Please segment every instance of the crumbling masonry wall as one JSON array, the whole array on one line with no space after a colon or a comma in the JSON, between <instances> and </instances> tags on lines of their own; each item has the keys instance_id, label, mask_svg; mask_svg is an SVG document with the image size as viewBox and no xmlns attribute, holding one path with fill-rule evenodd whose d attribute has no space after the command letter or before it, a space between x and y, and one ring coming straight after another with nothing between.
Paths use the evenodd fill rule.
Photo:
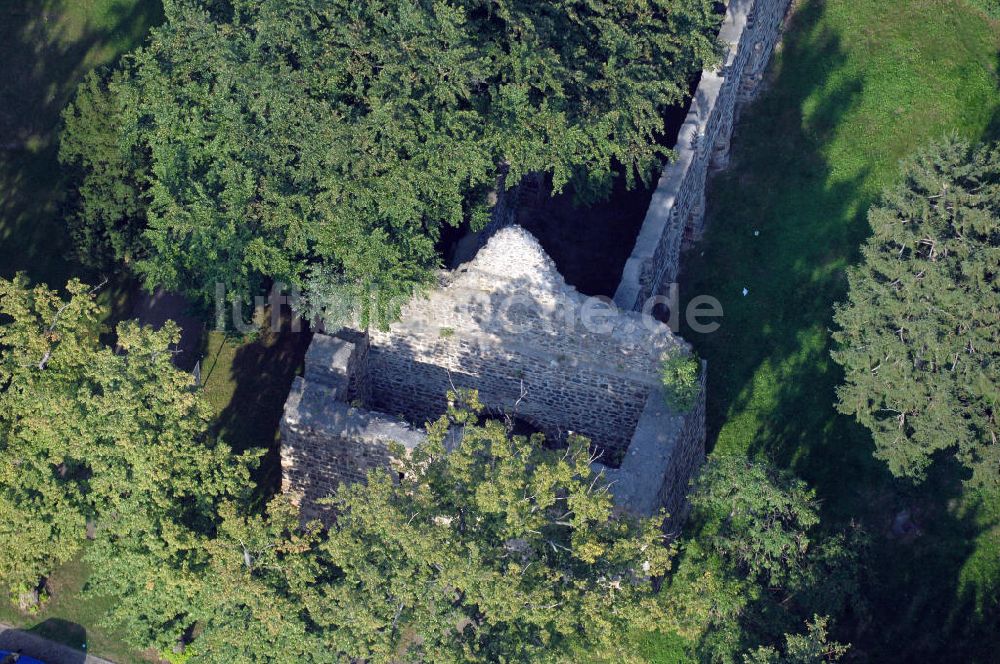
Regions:
<instances>
[{"instance_id":1,"label":"crumbling masonry wall","mask_svg":"<svg viewBox=\"0 0 1000 664\"><path fill-rule=\"evenodd\" d=\"M719 35L726 48L722 65L718 70L705 70L675 144L676 159L664 168L631 255L627 260L614 300L623 309L639 310L651 296L663 293L665 288L678 277L681 250L684 244L700 238L704 228L706 180L710 167L723 168L728 164L732 132L740 104L752 98L759 88L767 64L780 36L781 24L790 0L730 0Z\"/></svg>"},{"instance_id":2,"label":"crumbling masonry wall","mask_svg":"<svg viewBox=\"0 0 1000 664\"><path fill-rule=\"evenodd\" d=\"M687 511L686 495L689 489L689 480L704 461L705 455L705 384L707 366L703 361L701 375L702 389L693 408L683 414L671 411L661 390L657 389L645 403L643 412L634 432L628 451L619 468L605 468L595 465L594 471L604 473L610 483L617 504L635 513L650 515L662 507L669 513L671 526L682 523Z\"/></svg>"},{"instance_id":3,"label":"crumbling masonry wall","mask_svg":"<svg viewBox=\"0 0 1000 664\"><path fill-rule=\"evenodd\" d=\"M473 260L442 276L439 286L425 297L415 298L404 307L399 320L386 331L371 330L368 364L374 409L420 423L438 418L446 407L446 393L453 388L477 388L481 401L495 412L514 412L556 439L568 430L585 435L613 459L625 452L648 396L659 383L659 359L666 351L687 346L664 325L650 320L649 329L638 314L612 312L569 287L535 238L516 225L498 232Z\"/></svg>"},{"instance_id":4,"label":"crumbling masonry wall","mask_svg":"<svg viewBox=\"0 0 1000 664\"><path fill-rule=\"evenodd\" d=\"M410 450L425 440L425 435L405 422L361 407L367 381L367 344L365 339L353 336L353 341L317 333L307 354L305 377L296 377L286 403L280 427L281 441L282 490L300 506L305 519L325 517L330 509L320 504L320 500L333 494L340 483L364 481L370 470L389 467L391 463L390 444L397 443Z\"/></svg>"},{"instance_id":5,"label":"crumbling masonry wall","mask_svg":"<svg viewBox=\"0 0 1000 664\"><path fill-rule=\"evenodd\" d=\"M437 289L406 304L399 320L384 331L342 331L335 336L317 334L306 358L305 377L296 381L282 420L283 487L302 507L307 517L325 514L317 500L333 492L339 483L361 481L370 469L391 465L387 443L393 439L410 449L424 438L418 426L446 411L446 393L453 388L473 388L494 415L502 414L528 421L555 440L569 432L586 435L601 454L594 470L613 476L612 490L621 509L651 515L664 505L671 513L680 513L689 474L704 457L704 412L697 407L686 413L671 412L662 393L659 370L664 355L689 352L690 347L656 319L617 310L568 286L533 236L515 225L498 231L473 260L442 276ZM664 477L682 474L677 488L663 489Z\"/></svg>"}]
</instances>

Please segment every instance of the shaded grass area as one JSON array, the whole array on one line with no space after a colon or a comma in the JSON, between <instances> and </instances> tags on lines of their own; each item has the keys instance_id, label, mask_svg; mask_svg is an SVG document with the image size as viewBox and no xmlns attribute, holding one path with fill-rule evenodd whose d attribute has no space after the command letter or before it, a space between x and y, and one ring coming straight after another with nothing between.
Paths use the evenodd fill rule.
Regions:
<instances>
[{"instance_id":1,"label":"shaded grass area","mask_svg":"<svg viewBox=\"0 0 1000 664\"><path fill-rule=\"evenodd\" d=\"M0 277L8 278L23 270L32 281L61 289L70 277L79 277L96 284L104 275L88 274L73 260L71 240L60 210L66 186L57 159L61 111L71 98L79 81L92 69L112 63L119 55L139 45L151 26L163 20L160 0L0 0L0 61L4 65L0 75ZM116 321L131 309L132 280L118 276L102 291L101 302Z\"/></svg>"},{"instance_id":2,"label":"shaded grass area","mask_svg":"<svg viewBox=\"0 0 1000 664\"><path fill-rule=\"evenodd\" d=\"M868 230L865 214L882 189L897 177L897 161L928 141L952 130L976 140L1000 135L1000 92L997 87L1000 25L961 0L804 0L794 13L765 92L743 115L734 140L732 168L714 179L708 198L708 231L704 240L685 257L682 290L686 298L708 293L720 299L726 312L721 330L709 336L681 330L709 363L709 440L716 450L765 458L795 471L817 488L825 522L835 528L859 519L873 538L867 591L873 608L871 619L841 626L838 636L877 661L990 661L1000 643L997 629L1000 570L999 502L997 497L963 493L959 469L944 466L920 488L894 480L873 457L869 433L834 410L835 388L842 376L830 357L833 303L844 299L847 286L844 269L856 260ZM908 508L923 532L907 543L888 536L893 517Z\"/></svg>"},{"instance_id":3,"label":"shaded grass area","mask_svg":"<svg viewBox=\"0 0 1000 664\"><path fill-rule=\"evenodd\" d=\"M153 659L148 652L145 656L117 640L113 635L99 626L100 618L109 607L108 600L92 599L84 600L80 598L90 572L88 565L80 557L62 566L48 581L51 597L38 614L30 616L23 615L7 602L0 602L0 622L11 624L42 637L67 645L76 649L105 657L121 664L137 663Z\"/></svg>"},{"instance_id":4,"label":"shaded grass area","mask_svg":"<svg viewBox=\"0 0 1000 664\"><path fill-rule=\"evenodd\" d=\"M294 332L286 316L275 331L265 325L253 337L245 338L213 330L205 335L202 368L203 393L217 414L216 433L238 452L258 448L266 450L255 477L260 498L265 500L280 490L279 426L284 404L295 375L301 372L311 335L308 331Z\"/></svg>"}]
</instances>

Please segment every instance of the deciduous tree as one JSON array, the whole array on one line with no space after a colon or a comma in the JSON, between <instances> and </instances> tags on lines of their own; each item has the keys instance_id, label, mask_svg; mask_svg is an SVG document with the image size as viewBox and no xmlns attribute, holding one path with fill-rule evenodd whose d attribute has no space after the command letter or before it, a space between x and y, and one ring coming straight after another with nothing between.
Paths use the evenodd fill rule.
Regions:
<instances>
[{"instance_id":1,"label":"deciduous tree","mask_svg":"<svg viewBox=\"0 0 1000 664\"><path fill-rule=\"evenodd\" d=\"M104 346L99 342L100 312L92 291L76 280L67 285L68 300L42 286L31 288L21 276L12 281L0 281L0 429L0 508L4 513L4 561L0 565L0 579L20 593L32 588L56 566L78 554L84 541L86 520L96 523L97 539L89 555L98 568L118 555L112 544L118 539L149 550L169 542L178 547L179 528L203 532L216 517L215 501L243 494L249 480L245 461L210 436L210 407L199 397L190 375L173 367L171 348L178 341L179 329L171 323L158 332L125 322L117 328L117 349ZM136 583L149 583L149 577L137 577Z\"/></svg>"},{"instance_id":2,"label":"deciduous tree","mask_svg":"<svg viewBox=\"0 0 1000 664\"><path fill-rule=\"evenodd\" d=\"M807 630L805 634L787 634L783 652L773 647L762 647L746 655L744 659L745 664L821 664L840 661L850 648L846 645L830 641L827 630L828 618L815 616L813 620L806 624Z\"/></svg>"},{"instance_id":3,"label":"deciduous tree","mask_svg":"<svg viewBox=\"0 0 1000 664\"><path fill-rule=\"evenodd\" d=\"M690 641L700 659L727 662L739 661L741 655L763 644L760 656L780 656L774 647L812 615L839 615L849 608L863 616L866 607L862 600L859 563L865 540L860 532L830 535L821 533L814 493L800 480L765 464L734 456L714 456L709 458L690 495L693 515L680 542L677 569L669 576L661 594L667 617L662 625Z\"/></svg>"},{"instance_id":4,"label":"deciduous tree","mask_svg":"<svg viewBox=\"0 0 1000 664\"><path fill-rule=\"evenodd\" d=\"M218 533L203 542L205 567L185 567L196 574L196 586L182 619L198 630L190 651L202 662L271 661L278 653L302 662L371 661L565 661L579 651L598 650L628 658L628 650L620 635L633 628L653 629L660 609L653 592L654 579L666 573L670 555L656 519L642 521L615 515L606 482L591 472L588 443L575 437L565 450L547 450L539 440L512 435L501 422L481 422L463 406L430 427L429 441L407 456L400 454L395 473L373 472L366 483L342 486L331 500L337 518L324 530L316 523L300 526L298 512L279 496L262 515L250 515L224 505ZM179 633L174 604L157 611L155 591L143 591L140 580L111 594L150 626L149 632ZM119 593L142 593L146 600L135 604ZM475 407L474 396L460 402Z\"/></svg>"}]
</instances>

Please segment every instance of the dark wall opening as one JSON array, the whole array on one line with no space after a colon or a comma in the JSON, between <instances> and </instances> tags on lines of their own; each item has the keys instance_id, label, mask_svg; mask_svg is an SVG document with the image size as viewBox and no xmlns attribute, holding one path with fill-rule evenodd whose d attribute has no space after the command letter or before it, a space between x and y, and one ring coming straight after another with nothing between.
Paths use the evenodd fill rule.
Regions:
<instances>
[{"instance_id":1,"label":"dark wall opening","mask_svg":"<svg viewBox=\"0 0 1000 664\"><path fill-rule=\"evenodd\" d=\"M609 198L587 205L576 205L576 191L569 185L556 196L551 196L551 178L546 179L544 189L519 209L518 222L536 237L569 283L583 294L613 297L620 281L625 262L631 254L657 184L658 174L646 185L639 181L634 188L628 189L624 172L619 168ZM664 147L672 148L689 109L685 106L672 108L664 116L664 131L657 142ZM694 92L700 80L700 73L690 81L690 93Z\"/></svg>"}]
</instances>

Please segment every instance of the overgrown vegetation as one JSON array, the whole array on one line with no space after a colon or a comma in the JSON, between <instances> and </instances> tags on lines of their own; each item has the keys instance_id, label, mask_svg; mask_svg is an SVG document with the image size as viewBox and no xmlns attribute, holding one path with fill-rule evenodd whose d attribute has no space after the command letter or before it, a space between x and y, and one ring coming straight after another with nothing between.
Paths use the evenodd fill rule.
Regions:
<instances>
[{"instance_id":1,"label":"overgrown vegetation","mask_svg":"<svg viewBox=\"0 0 1000 664\"><path fill-rule=\"evenodd\" d=\"M0 501L3 550L0 583L24 598L59 564L75 557L83 547L88 521L94 524L94 541L85 552L92 569L86 594L111 599L105 620L136 648L164 651L186 642L197 628L192 654L202 662L268 662L276 651L303 663L356 659L390 661L399 653L424 661L560 661L577 647L618 653L626 646L614 635L631 626L653 628L657 611L653 580L666 573L670 554L656 519L614 518L611 491L592 474L589 441L572 436L565 451L549 450L540 438L513 437L502 422L479 423L476 393L449 394L450 413L428 428L429 441L408 455L397 449L398 475L386 469L370 474L367 484L343 485L331 499L337 518L326 530L315 521L303 528L299 512L283 496L256 510L248 474L259 453L236 455L212 435L208 406L189 374L172 367L170 348L178 333L172 325L156 333L131 323L119 325L117 350L100 345L93 324L100 312L90 291L72 281L69 300L19 279L0 283L0 452Z\"/></svg>"},{"instance_id":2,"label":"overgrown vegetation","mask_svg":"<svg viewBox=\"0 0 1000 664\"><path fill-rule=\"evenodd\" d=\"M685 352L673 352L663 359L660 367L661 381L663 386L665 399L669 407L676 412L686 412L694 406L701 392L701 363L696 354Z\"/></svg>"},{"instance_id":3,"label":"overgrown vegetation","mask_svg":"<svg viewBox=\"0 0 1000 664\"><path fill-rule=\"evenodd\" d=\"M100 312L92 293L76 280L67 286L67 300L43 286L29 287L22 277L10 282L0 280L0 382L5 387L0 395L0 501L4 544L0 584L16 594L22 605L37 605L44 597L31 596L59 564L75 558L83 548L89 522L100 536L88 550L88 559L97 569L96 578L108 581L110 568L151 581L155 575L141 565L155 562L149 552L189 552L193 541L177 540L173 534L190 528L209 529L222 495L243 496L249 491L249 457L237 457L208 434L212 419L206 404L195 396L192 376L172 367L170 347L179 336L175 325L155 332L128 322L117 327L117 349L101 345L95 331Z\"/></svg>"},{"instance_id":4,"label":"overgrown vegetation","mask_svg":"<svg viewBox=\"0 0 1000 664\"><path fill-rule=\"evenodd\" d=\"M798 642L795 634L816 615L841 615L847 610L866 612L859 555L864 548L865 536L856 529L831 535L820 530L818 508L813 492L791 474L738 456L711 456L691 491L692 516L679 543L680 557L661 594L666 610L664 625L686 640L688 656L695 660L733 662L763 642L768 656L776 654L775 646L788 639Z\"/></svg>"},{"instance_id":5,"label":"overgrown vegetation","mask_svg":"<svg viewBox=\"0 0 1000 664\"><path fill-rule=\"evenodd\" d=\"M900 176L896 160L952 130L975 142L1000 132L999 26L960 0L928 0L916 12L877 0L805 0L799 8L762 101L744 113L732 170L717 180L710 198L709 236L687 260L685 292L722 298L727 322L717 335L693 340L710 363L709 421L716 450L694 488L691 526L666 548L654 521L615 519L607 490L591 474L586 442L575 438L557 452L476 417L475 398L431 427L431 441L403 463L400 482L380 472L365 486L343 487L332 500L341 517L330 530L301 526L295 507L248 490L253 463L219 442L233 435L258 451L273 445L276 396L298 365L299 350L267 336L237 347L216 334L207 343L218 361L200 393L169 362L175 332L118 327L118 350L98 339L104 314L77 281L63 295L19 280L3 283L0 347L0 511L4 530L0 582L40 615L63 600L33 594L62 588L79 616L102 616L136 648L182 646L199 661L270 661L278 651L294 659L555 660L591 655L671 661L822 662L853 651L876 660L989 659L995 654L1000 582L1000 503L995 490L962 487L966 469L932 450L961 442L928 435L915 454L890 454L901 472L927 476L920 488L896 480L874 459L868 433L832 408L841 374L830 359L832 307L846 292L844 273L868 232L863 215L886 185L905 182L871 217L947 221L969 238L995 219L996 208L976 203L986 190L955 166L956 144ZM635 174L648 173L658 154L651 140L664 106L682 97L685 77L711 55L709 2L611 3L465 2L451 4L258 2L167 2L169 21L146 50L87 80L65 116L69 130L61 152L78 185L68 202L74 231L91 264L211 298L217 279L246 297L270 279L319 284L320 294L383 292L370 313L419 282L436 260L434 243L441 223L482 223L499 173L546 169L590 192L602 191L615 160ZM69 7L45 0L1 27L17 90L0 114L16 144L0 153L2 269L28 268L32 279L60 285L83 268L69 261L54 177L56 116L81 74L135 45L159 10L125 2L83 2ZM699 375L696 358L678 358L664 371L669 398L686 402ZM994 374L984 371L949 386L995 402ZM928 180L943 177L956 185L942 216ZM970 304L981 291L964 294L970 317L992 315L990 301ZM50 625L44 632L79 645L78 631ZM456 452L443 453L454 423L465 425ZM843 312L845 349L860 320ZM979 468L982 456L968 443L959 458ZM864 391L907 390L901 380ZM647 6L678 8L667 21ZM872 269L881 235L865 251ZM979 258L996 245L980 238ZM972 257L954 269L977 269Z\"/></svg>"}]
</instances>

